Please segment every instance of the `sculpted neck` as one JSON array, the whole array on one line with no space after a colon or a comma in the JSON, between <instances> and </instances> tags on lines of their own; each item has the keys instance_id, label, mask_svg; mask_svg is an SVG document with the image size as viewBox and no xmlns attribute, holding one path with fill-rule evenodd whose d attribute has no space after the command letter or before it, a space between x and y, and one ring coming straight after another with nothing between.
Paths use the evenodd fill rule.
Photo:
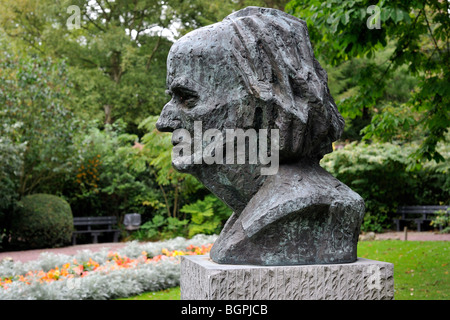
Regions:
<instances>
[{"instance_id":1,"label":"sculpted neck","mask_svg":"<svg viewBox=\"0 0 450 320\"><path fill-rule=\"evenodd\" d=\"M294 182L297 175L303 176L305 172L313 170L316 171L322 169L317 161L303 159L295 163L281 164L278 171L275 175L270 175L264 176L260 175L260 169L255 166L253 167L246 165L212 165L200 167L193 175L209 190L229 206L238 215L244 210L250 201L265 183L276 180L288 184Z\"/></svg>"}]
</instances>

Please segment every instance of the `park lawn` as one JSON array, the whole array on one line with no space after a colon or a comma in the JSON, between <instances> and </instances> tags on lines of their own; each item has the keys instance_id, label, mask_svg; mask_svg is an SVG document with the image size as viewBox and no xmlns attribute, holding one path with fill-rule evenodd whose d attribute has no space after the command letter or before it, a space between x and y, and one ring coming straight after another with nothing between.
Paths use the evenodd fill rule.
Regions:
<instances>
[{"instance_id":1,"label":"park lawn","mask_svg":"<svg viewBox=\"0 0 450 320\"><path fill-rule=\"evenodd\" d=\"M173 287L175 288L170 288L163 290L155 292L146 292L139 295L127 298L122 298L117 300L180 300L180 287Z\"/></svg>"},{"instance_id":2,"label":"park lawn","mask_svg":"<svg viewBox=\"0 0 450 320\"><path fill-rule=\"evenodd\" d=\"M446 241L423 241L378 240L380 241L367 241L359 242L358 247L358 257L382 261L389 262L394 264L394 278L395 300L446 300L450 299L450 242ZM180 300L180 288L176 287L157 292L148 292L134 297L124 298L128 300Z\"/></svg>"},{"instance_id":3,"label":"park lawn","mask_svg":"<svg viewBox=\"0 0 450 320\"><path fill-rule=\"evenodd\" d=\"M413 241L385 240L383 241L369 241L359 242L358 249L358 257L382 261L389 262L394 264L394 278L395 300L446 300L450 299L450 242L446 241Z\"/></svg>"}]
</instances>

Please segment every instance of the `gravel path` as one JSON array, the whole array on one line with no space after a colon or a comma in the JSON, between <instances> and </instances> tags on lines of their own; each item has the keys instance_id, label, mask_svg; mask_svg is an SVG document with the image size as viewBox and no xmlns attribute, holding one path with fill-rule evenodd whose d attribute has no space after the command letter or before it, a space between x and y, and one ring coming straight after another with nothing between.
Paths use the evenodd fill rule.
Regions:
<instances>
[{"instance_id":1,"label":"gravel path","mask_svg":"<svg viewBox=\"0 0 450 320\"><path fill-rule=\"evenodd\" d=\"M443 234L435 232L419 232L407 231L407 240L410 241L450 241L450 234ZM376 240L404 240L404 232L387 232L385 233L376 234Z\"/></svg>"},{"instance_id":2,"label":"gravel path","mask_svg":"<svg viewBox=\"0 0 450 320\"><path fill-rule=\"evenodd\" d=\"M93 252L99 251L104 248L108 248L112 251L124 247L127 243L122 243L108 243L88 244L72 246L58 248L46 249L28 250L22 251L0 252L0 261L6 258L11 258L15 261L25 262L38 259L41 253L45 252L49 252L57 254L75 255L78 251L89 250Z\"/></svg>"},{"instance_id":3,"label":"gravel path","mask_svg":"<svg viewBox=\"0 0 450 320\"><path fill-rule=\"evenodd\" d=\"M71 246L59 248L48 249L32 250L8 252L0 252L0 261L6 258L11 258L15 261L27 262L28 261L38 259L40 254L43 252L51 252L56 254L60 253L69 255L73 255L82 250L89 250L95 252L107 247L112 251L126 246L126 243L100 243L98 244L90 244ZM407 241L450 241L450 234L443 234L432 232L407 232ZM404 232L387 232L374 235L376 240L404 240Z\"/></svg>"}]
</instances>

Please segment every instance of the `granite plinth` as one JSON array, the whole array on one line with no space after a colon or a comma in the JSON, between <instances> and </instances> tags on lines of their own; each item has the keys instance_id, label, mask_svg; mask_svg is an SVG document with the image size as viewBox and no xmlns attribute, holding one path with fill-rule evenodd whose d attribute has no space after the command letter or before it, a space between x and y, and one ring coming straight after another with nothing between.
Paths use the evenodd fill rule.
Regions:
<instances>
[{"instance_id":1,"label":"granite plinth","mask_svg":"<svg viewBox=\"0 0 450 320\"><path fill-rule=\"evenodd\" d=\"M182 300L394 300L394 293L393 264L384 262L360 258L356 262L344 264L327 264L284 266L230 265L218 264L212 261L207 254L199 256L183 256L181 263L181 276L180 283Z\"/></svg>"}]
</instances>

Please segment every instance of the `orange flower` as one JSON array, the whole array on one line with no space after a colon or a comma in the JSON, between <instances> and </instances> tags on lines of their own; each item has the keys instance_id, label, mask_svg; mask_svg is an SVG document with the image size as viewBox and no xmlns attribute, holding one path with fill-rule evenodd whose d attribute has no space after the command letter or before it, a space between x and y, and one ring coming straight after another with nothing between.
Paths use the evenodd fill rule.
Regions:
<instances>
[{"instance_id":1,"label":"orange flower","mask_svg":"<svg viewBox=\"0 0 450 320\"><path fill-rule=\"evenodd\" d=\"M11 278L0 278L0 288L7 289L9 284L15 281L19 281L28 284L35 282L43 283L47 282L60 281L66 279L73 278L77 276L84 277L88 275L92 272L101 271L107 273L112 270L118 270L124 268L133 268L142 263L157 263L160 261L169 259L179 263L178 256L184 255L207 254L210 250L213 244L199 246L190 245L184 250L174 250L170 251L165 248L161 250L161 254L149 259L147 252L143 251L141 256L136 259L131 259L126 256L122 256L116 252L109 252L107 262L101 265L91 258L86 262L80 264L74 259L72 263L66 263L61 268L57 267L46 272L42 270L36 271L30 271L23 275Z\"/></svg>"},{"instance_id":2,"label":"orange flower","mask_svg":"<svg viewBox=\"0 0 450 320\"><path fill-rule=\"evenodd\" d=\"M82 274L84 268L82 264L81 264L77 266L72 269L76 274L81 275L81 272Z\"/></svg>"}]
</instances>

